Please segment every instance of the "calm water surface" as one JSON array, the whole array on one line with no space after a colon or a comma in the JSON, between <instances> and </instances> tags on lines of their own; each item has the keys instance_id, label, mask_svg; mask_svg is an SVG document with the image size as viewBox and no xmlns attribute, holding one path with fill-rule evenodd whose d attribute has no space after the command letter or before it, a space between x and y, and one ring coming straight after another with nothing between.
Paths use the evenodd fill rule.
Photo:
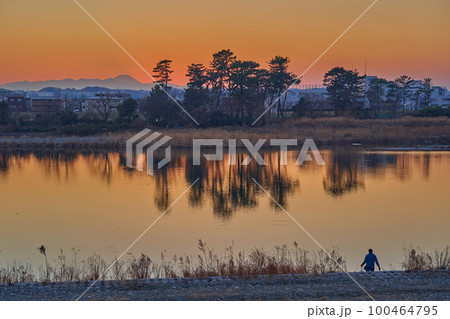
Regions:
<instances>
[{"instance_id":1,"label":"calm water surface","mask_svg":"<svg viewBox=\"0 0 450 319\"><path fill-rule=\"evenodd\" d=\"M320 166L310 163L301 167L294 165L297 153L288 153L289 166L279 166L279 152L266 152L264 156L267 166L229 166L222 162L203 162L201 166L193 166L191 154L181 152L173 154L173 160L167 167L151 176L126 168L124 154L114 153L85 154L64 152L0 153L0 263L4 264L15 259L42 265L42 258L36 248L42 244L46 246L50 260L55 259L61 249L68 251L74 247L86 255L96 252L108 260L118 256L196 179L201 178L131 250L133 254L146 253L158 260L161 252L165 251L167 255L197 254L196 246L198 239L202 239L220 255L228 245L234 244L235 249L248 251L254 247L272 248L276 245L297 243L308 251L318 249L299 227L255 184L253 177L306 229L326 248L337 246L346 258L349 270L357 270L367 249L372 247L385 269L399 269L403 259L402 246L413 244L427 250L441 249L450 243L449 229L450 215L450 152L415 152L321 151L327 166Z\"/></svg>"}]
</instances>

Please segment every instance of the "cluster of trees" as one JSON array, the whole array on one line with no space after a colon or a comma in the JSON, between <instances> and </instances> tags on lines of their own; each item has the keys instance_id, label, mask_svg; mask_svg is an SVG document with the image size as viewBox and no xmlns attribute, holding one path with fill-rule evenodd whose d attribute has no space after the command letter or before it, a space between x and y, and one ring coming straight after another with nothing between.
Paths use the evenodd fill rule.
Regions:
<instances>
[{"instance_id":1,"label":"cluster of trees","mask_svg":"<svg viewBox=\"0 0 450 319\"><path fill-rule=\"evenodd\" d=\"M284 116L286 109L286 95L282 96L283 92L293 83L296 77L288 68L290 61L289 57L276 56L268 61L268 69L261 68L259 63L249 60L239 60L231 50L222 50L214 54L208 66L194 63L188 66L187 71L188 82L182 103L183 108L196 119L204 125L217 125L249 123L262 113L267 105L274 103L278 116ZM164 60L159 62L153 70L153 75L158 85L154 87L149 98L141 103L140 108L148 121L156 125L168 125L181 124L185 121L190 121L186 116L182 116L175 101L168 96L166 92L170 93L170 76L173 71L171 67L171 60Z\"/></svg>"},{"instance_id":2,"label":"cluster of trees","mask_svg":"<svg viewBox=\"0 0 450 319\"><path fill-rule=\"evenodd\" d=\"M293 109L294 115L298 117L305 116L311 116L316 112L327 110L332 111L335 116L353 116L378 118L382 112L395 116L402 114L408 109L418 110L430 106L432 90L432 80L426 77L419 86L411 77L404 75L399 77L393 81L389 81L383 78L375 78L370 81L366 92L365 83L365 76L361 76L357 71L350 70L340 67L335 67L325 74L323 82L327 92L327 100L318 98L317 96L309 95L302 97ZM368 102L368 107L366 107L366 98Z\"/></svg>"},{"instance_id":3,"label":"cluster of trees","mask_svg":"<svg viewBox=\"0 0 450 319\"><path fill-rule=\"evenodd\" d=\"M379 116L380 112L384 111L396 114L400 112L405 113L408 102L415 111L419 109L430 106L431 101L432 87L433 86L431 78L425 78L418 87L410 76L403 75L392 81L388 81L383 78L378 78L374 79L370 82L367 94L371 110L374 116Z\"/></svg>"},{"instance_id":4,"label":"cluster of trees","mask_svg":"<svg viewBox=\"0 0 450 319\"><path fill-rule=\"evenodd\" d=\"M298 78L288 70L290 61L288 57L276 56L268 61L267 69L261 68L257 62L246 60L240 60L229 50L222 50L214 54L208 66L192 63L187 69L188 82L182 103L183 108L203 125L211 126L250 123L268 107L273 105L272 110L280 118L286 116L287 108L286 101L288 94L283 94ZM360 75L356 70L348 70L342 67L334 67L324 75L323 83L328 95L313 94L303 95L293 107L293 115L297 117L323 115L368 117L377 118L382 112L394 117L405 113L407 109L419 110L431 104L432 82L430 78L425 78L419 86L411 77L404 75L392 81L381 78L372 79L368 88L365 88L365 76ZM145 116L146 120L155 125L169 126L187 124L190 120L179 111L176 101L169 97L171 77L171 60L164 60L159 62L153 70L155 80L159 83L152 91L150 97L141 103L139 108Z\"/></svg>"}]
</instances>

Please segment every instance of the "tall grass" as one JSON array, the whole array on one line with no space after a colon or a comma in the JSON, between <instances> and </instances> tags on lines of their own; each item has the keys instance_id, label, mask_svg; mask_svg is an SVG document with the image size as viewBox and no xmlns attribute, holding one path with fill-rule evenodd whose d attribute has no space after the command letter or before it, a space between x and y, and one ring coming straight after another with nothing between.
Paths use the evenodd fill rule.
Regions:
<instances>
[{"instance_id":1,"label":"tall grass","mask_svg":"<svg viewBox=\"0 0 450 319\"><path fill-rule=\"evenodd\" d=\"M429 270L434 269L450 269L450 246L448 246L444 249L440 251L435 250L434 255L423 251L418 247L408 246L410 247L403 247L403 251L404 259L402 266L406 271Z\"/></svg>"},{"instance_id":2,"label":"tall grass","mask_svg":"<svg viewBox=\"0 0 450 319\"><path fill-rule=\"evenodd\" d=\"M78 255L79 251L74 249L69 253L70 257L62 250L53 262L40 266L35 272L29 263L22 263L15 261L5 267L0 266L0 283L64 281L85 281L98 279L103 280L113 280L158 278L193 277L201 278L215 276L242 276L288 274L317 273L337 272L343 270L335 263L334 259L345 269L346 265L345 258L340 255L337 248L330 249L329 253L333 258L321 251L312 253L300 248L296 242L290 248L286 245L276 246L271 250L266 250L262 248L253 248L247 255L244 251L234 252L234 246L227 247L222 255L217 255L204 241L198 240L198 256L187 255L175 256L169 259L161 252L161 261L155 262L148 255L133 256L127 260L117 260L106 274L102 276L109 264L97 254L93 254L81 260Z\"/></svg>"},{"instance_id":3,"label":"tall grass","mask_svg":"<svg viewBox=\"0 0 450 319\"><path fill-rule=\"evenodd\" d=\"M230 139L240 139L247 138L254 142L261 138L271 139L280 138L294 138L301 141L307 138L313 138L318 145L349 145L353 142L358 142L369 146L378 145L382 146L397 145L401 146L423 144L448 144L450 140L450 117L431 118L405 117L397 119L369 119L365 120L341 117L339 118L324 118L278 119L274 121L270 121L263 127L233 126L201 129L193 128L169 129L158 127L154 129L172 137L171 146L177 148L183 148L192 146L192 139L207 138ZM71 138L59 140L51 140L43 138L15 139L4 139L0 144L0 148L20 149L25 148L44 148L68 149L123 150L125 146L125 141L135 134L140 129L136 130L101 134L95 134L88 139L80 140ZM262 147L270 147L269 142ZM244 147L239 142L237 147Z\"/></svg>"},{"instance_id":4,"label":"tall grass","mask_svg":"<svg viewBox=\"0 0 450 319\"><path fill-rule=\"evenodd\" d=\"M190 255L174 256L169 260L162 252L160 262L155 262L148 255L133 256L127 260L117 260L107 273L100 278L103 273L112 262L107 262L97 254L93 254L83 259L78 256L79 250L72 249L68 257L65 252L61 250L55 260L34 270L30 263L23 263L15 261L4 266L0 265L0 283L12 284L17 283L73 281L114 280L160 278L192 277L201 278L216 276L243 277L262 275L325 273L340 272L346 268L346 260L339 252L338 248L333 248L326 253L322 250L313 252L302 249L295 242L290 246L285 245L277 246L270 250L256 247L250 250L248 254L243 251L235 252L233 245L226 248L223 254L218 255L203 240L198 241L198 254L194 256ZM403 267L406 271L437 269L450 269L450 246L433 254L428 254L417 248L411 247L403 247L404 258Z\"/></svg>"},{"instance_id":5,"label":"tall grass","mask_svg":"<svg viewBox=\"0 0 450 319\"><path fill-rule=\"evenodd\" d=\"M0 283L6 283L10 284L15 283L19 283L32 282L37 280L34 274L30 263L22 263L15 261L11 264L8 263L5 267L0 267Z\"/></svg>"},{"instance_id":6,"label":"tall grass","mask_svg":"<svg viewBox=\"0 0 450 319\"><path fill-rule=\"evenodd\" d=\"M433 144L448 144L450 140L450 118L446 117L438 118L420 118L406 117L398 119L387 119L365 120L341 117L339 118L322 118L312 119L308 118L279 120L261 127L253 127L239 126L199 129L188 128L184 129L156 129L161 132L172 137L171 143L172 147L188 147L192 145L192 139L206 138L231 139L241 139L246 138L254 142L261 138L271 139L284 138L294 138L302 142L307 138L313 138L318 145L349 145L353 142L359 142L367 146L377 145L384 146L395 145L402 146L407 145L414 146L418 144L426 145ZM133 135L132 133L127 134L119 133L120 139L125 140ZM243 147L242 143L237 143L237 147ZM270 147L268 142L262 147Z\"/></svg>"}]
</instances>

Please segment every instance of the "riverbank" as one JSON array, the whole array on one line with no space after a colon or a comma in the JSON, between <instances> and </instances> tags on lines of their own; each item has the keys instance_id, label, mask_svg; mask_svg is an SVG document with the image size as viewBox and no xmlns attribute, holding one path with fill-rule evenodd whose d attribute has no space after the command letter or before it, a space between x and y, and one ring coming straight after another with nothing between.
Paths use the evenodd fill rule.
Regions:
<instances>
[{"instance_id":1,"label":"riverbank","mask_svg":"<svg viewBox=\"0 0 450 319\"><path fill-rule=\"evenodd\" d=\"M81 300L172 300L176 301L187 300L319 300L370 300L369 296L345 273L330 273L326 274L310 274L243 277L174 278L137 280L105 281L99 281L85 294ZM368 273L354 272L349 274L376 300L450 300L450 270L434 270L430 271L406 272L402 271L384 271ZM76 300L93 282L80 282L34 283L0 284L0 300Z\"/></svg>"},{"instance_id":2,"label":"riverbank","mask_svg":"<svg viewBox=\"0 0 450 319\"><path fill-rule=\"evenodd\" d=\"M295 119L281 120L259 127L235 127L213 128L188 128L172 129L150 128L172 138L169 144L174 148L182 148L191 147L193 139L208 138L225 139L249 139L254 142L260 139L291 138L298 139L300 144L307 138L313 138L317 145L323 147L360 145L364 147L428 147L432 145L450 145L450 118L407 118L384 120L362 120L346 118ZM125 149L125 141L135 134L140 130L90 136L58 136L39 134L23 134L17 133L9 134L5 133L0 135L0 149L32 149L36 148L90 150L111 150L120 151ZM271 147L268 142L262 147Z\"/></svg>"}]
</instances>

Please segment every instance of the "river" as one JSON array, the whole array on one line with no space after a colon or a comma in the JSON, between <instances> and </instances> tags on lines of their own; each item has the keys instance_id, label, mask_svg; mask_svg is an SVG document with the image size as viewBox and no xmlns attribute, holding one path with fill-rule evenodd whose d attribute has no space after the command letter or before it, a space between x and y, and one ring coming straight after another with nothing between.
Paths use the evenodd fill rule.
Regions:
<instances>
[{"instance_id":1,"label":"river","mask_svg":"<svg viewBox=\"0 0 450 319\"><path fill-rule=\"evenodd\" d=\"M192 156L186 151L173 152L172 161L152 176L126 167L125 155L120 153L94 153L38 151L32 152L0 152L0 265L19 260L38 266L44 262L37 248L45 244L49 260L55 260L61 249L69 256L73 247L82 255L97 253L107 260L117 257L173 203L195 180L199 179L148 231L130 250L127 255L145 253L158 261L162 251L168 256L188 254L197 255L197 243L200 238L219 255L231 244L236 252L244 249L248 253L254 246L269 249L281 244L291 245L294 241L307 250L317 251L320 247L305 233L304 229L324 248L338 247L342 255L346 257L348 270L358 270L368 248L373 248L384 269L400 269L403 260L402 247L412 245L433 252L450 244L449 228L450 216L450 152L321 150L325 166L309 162L301 166L294 165L297 153L288 152L288 166L280 165L280 154L276 151L266 151L263 155L267 166L257 166L254 160L248 165L229 166L226 159L221 162L203 161L200 166L192 166ZM298 226L280 206L284 208L299 224ZM238 164L245 154L238 153Z\"/></svg>"}]
</instances>

